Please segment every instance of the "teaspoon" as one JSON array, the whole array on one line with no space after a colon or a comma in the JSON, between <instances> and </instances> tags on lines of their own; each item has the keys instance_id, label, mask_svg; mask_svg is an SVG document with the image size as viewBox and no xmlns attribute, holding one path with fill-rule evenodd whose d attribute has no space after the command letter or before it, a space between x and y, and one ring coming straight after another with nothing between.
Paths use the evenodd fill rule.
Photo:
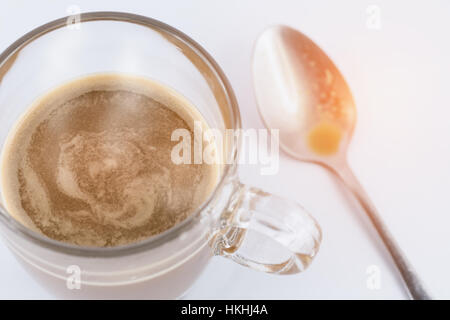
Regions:
<instances>
[{"instance_id":1,"label":"teaspoon","mask_svg":"<svg viewBox=\"0 0 450 320\"><path fill-rule=\"evenodd\" d=\"M356 109L351 92L344 78L328 56L311 40L303 34L289 27L283 26L275 26L268 29L259 36L254 49L253 62L253 78L256 97L260 114L266 127L273 129L279 129L280 145L285 152L297 159L318 164L328 169L344 183L359 202L384 243L401 275L411 298L421 300L430 299L419 278L389 231L363 188L347 163L347 148L351 139L356 120Z\"/></svg>"}]
</instances>

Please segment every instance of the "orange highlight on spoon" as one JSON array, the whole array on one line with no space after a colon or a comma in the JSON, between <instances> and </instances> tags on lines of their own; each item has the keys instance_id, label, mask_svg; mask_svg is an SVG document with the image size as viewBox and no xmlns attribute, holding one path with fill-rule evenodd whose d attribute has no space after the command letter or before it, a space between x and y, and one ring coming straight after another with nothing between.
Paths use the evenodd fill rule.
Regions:
<instances>
[{"instance_id":1,"label":"orange highlight on spoon","mask_svg":"<svg viewBox=\"0 0 450 320\"><path fill-rule=\"evenodd\" d=\"M341 129L338 125L328 122L322 122L317 125L309 132L308 139L308 144L312 151L320 155L330 155L335 154L338 150L342 135Z\"/></svg>"}]
</instances>

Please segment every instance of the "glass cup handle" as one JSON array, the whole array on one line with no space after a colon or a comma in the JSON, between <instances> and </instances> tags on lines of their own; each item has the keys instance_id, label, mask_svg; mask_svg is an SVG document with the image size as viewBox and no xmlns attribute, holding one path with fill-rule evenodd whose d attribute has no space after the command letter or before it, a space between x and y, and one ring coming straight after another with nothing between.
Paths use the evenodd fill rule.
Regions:
<instances>
[{"instance_id":1,"label":"glass cup handle","mask_svg":"<svg viewBox=\"0 0 450 320\"><path fill-rule=\"evenodd\" d=\"M237 182L235 191L228 204L228 208L221 216L219 229L212 241L215 255L219 255L230 259L242 265L264 272L282 274L292 274L301 272L307 268L312 261L319 248L322 236L320 227L317 223L304 208L295 202L265 192L257 188L247 186Z\"/></svg>"}]
</instances>

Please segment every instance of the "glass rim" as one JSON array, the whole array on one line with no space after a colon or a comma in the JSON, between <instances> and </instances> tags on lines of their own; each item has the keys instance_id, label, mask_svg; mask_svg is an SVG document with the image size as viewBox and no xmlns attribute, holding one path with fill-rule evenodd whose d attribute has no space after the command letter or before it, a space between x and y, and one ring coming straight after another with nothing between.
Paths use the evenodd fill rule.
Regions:
<instances>
[{"instance_id":1,"label":"glass rim","mask_svg":"<svg viewBox=\"0 0 450 320\"><path fill-rule=\"evenodd\" d=\"M236 162L234 160L232 165L225 165L224 169L216 186L207 199L187 218L180 223L161 233L138 242L120 246L110 247L85 247L54 240L27 228L11 216L6 209L0 206L0 219L11 230L18 233L27 240L46 248L70 255L88 257L100 257L105 258L123 256L141 252L158 247L162 244L175 238L181 233L189 229L196 223L196 219L217 195L225 183L226 179L232 172ZM238 104L231 86L223 71L208 52L194 40L179 30L158 20L144 16L130 13L110 11L97 11L93 12L80 13L80 23L96 21L112 21L132 23L167 33L179 39L190 48L194 50L195 54L203 60L213 72L223 87L231 113L231 124L235 130L241 128L241 122ZM71 16L67 16L52 21L38 27L27 33L14 42L0 54L0 68L13 55L31 42L50 32L67 26L67 20ZM234 143L230 152L231 159L236 160L239 143Z\"/></svg>"}]
</instances>

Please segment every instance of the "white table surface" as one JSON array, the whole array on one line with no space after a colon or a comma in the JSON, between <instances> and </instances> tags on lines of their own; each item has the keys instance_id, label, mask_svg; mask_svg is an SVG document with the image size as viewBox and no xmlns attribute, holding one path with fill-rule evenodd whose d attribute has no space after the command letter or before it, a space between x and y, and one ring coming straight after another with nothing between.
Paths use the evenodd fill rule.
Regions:
<instances>
[{"instance_id":1,"label":"white table surface","mask_svg":"<svg viewBox=\"0 0 450 320\"><path fill-rule=\"evenodd\" d=\"M436 298L450 298L450 202L450 91L448 87L450 70L450 1L383 1L379 0L311 1L302 0L282 1L242 0L212 1L136 1L42 0L38 1L2 0L0 4L0 51L21 35L46 22L66 15L69 5L78 5L83 12L104 10L132 12L155 18L182 30L203 45L215 58L227 75L236 92L245 128L262 128L253 95L250 66L253 43L259 33L269 25L286 24L303 31L324 48L343 73L352 89L358 110L358 122L349 153L349 161L400 244ZM324 237L320 252L310 268L305 273L293 276L273 276L246 269L222 258L215 258L187 296L192 299L350 299L402 299L406 297L400 281L382 245L365 217L348 199L348 195L328 173L316 166L295 161L282 153L279 174L271 176L261 176L257 165L241 166L240 173L243 181L302 203L317 219L322 226ZM30 278L1 242L0 247L0 298L54 298ZM367 28L367 7L375 3L380 10L381 29ZM369 289L367 268L373 265L379 267L381 283L379 290Z\"/></svg>"}]
</instances>

